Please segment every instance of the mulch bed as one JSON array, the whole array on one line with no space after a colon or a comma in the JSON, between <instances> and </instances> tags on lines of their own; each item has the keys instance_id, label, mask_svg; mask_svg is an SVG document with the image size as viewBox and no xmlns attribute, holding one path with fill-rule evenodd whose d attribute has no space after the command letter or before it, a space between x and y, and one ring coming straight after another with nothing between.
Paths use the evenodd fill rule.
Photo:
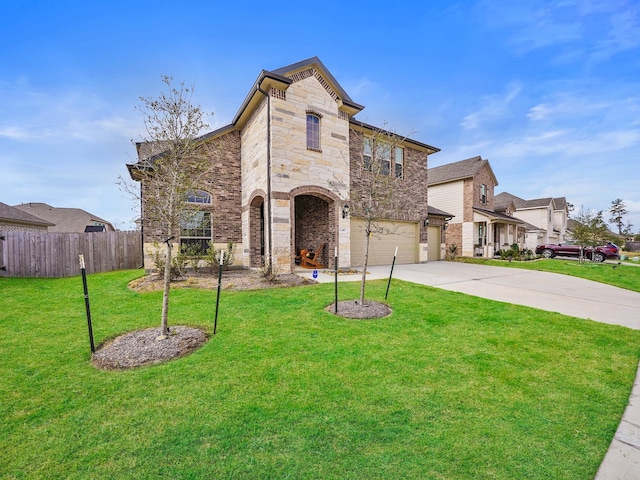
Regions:
<instances>
[{"instance_id":1,"label":"mulch bed","mask_svg":"<svg viewBox=\"0 0 640 480\"><path fill-rule=\"evenodd\" d=\"M346 301L338 301L337 315L345 318L356 319L376 319L385 317L391 314L392 311L390 307L386 304L374 301L367 301L363 304L356 300L348 300ZM335 303L333 303L324 309L330 313L335 313Z\"/></svg>"},{"instance_id":2,"label":"mulch bed","mask_svg":"<svg viewBox=\"0 0 640 480\"><path fill-rule=\"evenodd\" d=\"M207 342L207 335L202 329L185 326L174 326L169 328L170 334L162 340L158 340L162 330L158 327L135 331L119 336L99 347L92 357L93 364L99 368L109 370L120 370L160 363L189 354Z\"/></svg>"}]
</instances>

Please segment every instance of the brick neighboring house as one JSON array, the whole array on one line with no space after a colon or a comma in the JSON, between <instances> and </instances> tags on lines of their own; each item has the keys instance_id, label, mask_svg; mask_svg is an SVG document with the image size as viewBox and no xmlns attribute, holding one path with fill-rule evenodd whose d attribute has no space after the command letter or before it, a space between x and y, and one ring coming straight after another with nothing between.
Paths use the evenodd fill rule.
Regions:
<instances>
[{"instance_id":1,"label":"brick neighboring house","mask_svg":"<svg viewBox=\"0 0 640 480\"><path fill-rule=\"evenodd\" d=\"M446 249L455 244L458 248L458 254L464 256L478 256L492 258L500 249L507 248L518 242L517 229L523 222L519 219L495 210L494 188L498 185L498 181L488 161L479 156L428 169L428 205L453 214L446 231Z\"/></svg>"},{"instance_id":2,"label":"brick neighboring house","mask_svg":"<svg viewBox=\"0 0 640 480\"><path fill-rule=\"evenodd\" d=\"M17 231L35 233L47 232L49 228L54 226L54 224L38 217L25 212L19 209L0 202L0 231Z\"/></svg>"},{"instance_id":3,"label":"brick neighboring house","mask_svg":"<svg viewBox=\"0 0 640 480\"><path fill-rule=\"evenodd\" d=\"M111 223L97 216L79 208L63 208L53 207L45 203L33 202L14 205L14 208L50 223L48 232L71 233L78 233L108 231L116 231Z\"/></svg>"},{"instance_id":4,"label":"brick neighboring house","mask_svg":"<svg viewBox=\"0 0 640 480\"><path fill-rule=\"evenodd\" d=\"M262 70L230 124L200 137L200 148L206 148L216 176L209 179L205 189L189 201L203 212L201 228L180 232L180 242L211 241L218 249L233 241L236 245L235 264L247 267L259 267L269 260L282 271L295 269L294 258L302 249L315 249L324 245L320 260L323 265L331 266L337 248L340 267L361 265L364 236L362 229L363 220L349 214L350 199L361 194L356 162L363 157L364 138L379 130L354 118L364 107L354 102L316 56L273 71ZM388 212L384 222L394 226L395 234L371 239L369 264L390 263L397 245L400 264L426 261L428 257L428 210L426 193L428 156L440 150L410 138L403 138L399 146L389 156L389 174L395 177L396 191L406 208ZM127 165L133 180L142 180L135 172L148 166L155 152L152 144L137 144L138 163ZM153 235L153 227L144 214L144 185L142 185L142 224L147 248L161 239ZM145 267L153 268L150 259L146 258Z\"/></svg>"},{"instance_id":5,"label":"brick neighboring house","mask_svg":"<svg viewBox=\"0 0 640 480\"><path fill-rule=\"evenodd\" d=\"M512 213L525 222L519 227L522 246L534 250L537 245L548 243L556 244L567 240L568 205L565 197L554 198L550 197L527 200L521 198L507 192L503 192L495 196L496 210Z\"/></svg>"}]
</instances>

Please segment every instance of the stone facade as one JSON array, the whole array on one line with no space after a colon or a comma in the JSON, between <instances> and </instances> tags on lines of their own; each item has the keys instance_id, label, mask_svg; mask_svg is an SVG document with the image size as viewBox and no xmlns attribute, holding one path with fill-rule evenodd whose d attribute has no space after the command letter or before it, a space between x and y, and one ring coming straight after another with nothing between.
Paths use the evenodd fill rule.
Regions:
<instances>
[{"instance_id":1,"label":"stone facade","mask_svg":"<svg viewBox=\"0 0 640 480\"><path fill-rule=\"evenodd\" d=\"M211 194L211 204L199 207L212 213L212 242L218 246L230 241L236 243L236 264L248 267L261 267L268 260L279 272L294 269L294 257L302 249L324 247L320 260L323 265L331 267L336 250L341 266L350 266L350 219L346 209L350 202L361 194L362 186L355 174L355 159L362 156L362 136L372 132L373 128L352 120L352 116L363 108L352 101L318 59L314 58L271 72L262 71L231 125L203 137L203 147L211 160L212 174L207 178L203 189ZM392 172L391 179L395 188L393 207L384 212L385 219L415 222L420 225L419 243L427 245L427 229L423 222L427 216L427 156L439 149L403 138L404 176L396 179ZM309 146L307 136L307 115L319 119L319 145ZM159 240L148 225L145 232L147 242ZM147 145L139 148L141 162L142 152L156 152Z\"/></svg>"}]
</instances>

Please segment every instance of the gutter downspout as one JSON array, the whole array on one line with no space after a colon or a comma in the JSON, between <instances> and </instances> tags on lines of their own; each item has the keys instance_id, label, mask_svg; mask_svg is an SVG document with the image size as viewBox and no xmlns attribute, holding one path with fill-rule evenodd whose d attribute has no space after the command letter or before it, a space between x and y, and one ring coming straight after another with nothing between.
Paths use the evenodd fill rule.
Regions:
<instances>
[{"instance_id":1,"label":"gutter downspout","mask_svg":"<svg viewBox=\"0 0 640 480\"><path fill-rule=\"evenodd\" d=\"M270 97L268 93L261 89L257 83L256 85L257 90L266 97L267 101L267 207L268 229L268 246L270 267L273 268L272 231L272 226L273 224L272 220L271 197L271 142L270 119Z\"/></svg>"}]
</instances>

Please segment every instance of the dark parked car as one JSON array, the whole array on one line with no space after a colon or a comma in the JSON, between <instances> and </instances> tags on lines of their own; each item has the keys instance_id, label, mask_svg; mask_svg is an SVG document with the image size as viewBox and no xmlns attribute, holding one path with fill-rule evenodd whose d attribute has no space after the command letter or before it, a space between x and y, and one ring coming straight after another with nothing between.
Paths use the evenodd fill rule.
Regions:
<instances>
[{"instance_id":1,"label":"dark parked car","mask_svg":"<svg viewBox=\"0 0 640 480\"><path fill-rule=\"evenodd\" d=\"M567 256L580 257L580 245L570 242L563 242L559 244L546 244L537 246L535 252L547 258L552 258L556 256ZM619 250L618 246L608 241L606 245L594 247L584 247L584 257L598 262L602 262L606 259L615 259L619 258Z\"/></svg>"}]
</instances>

